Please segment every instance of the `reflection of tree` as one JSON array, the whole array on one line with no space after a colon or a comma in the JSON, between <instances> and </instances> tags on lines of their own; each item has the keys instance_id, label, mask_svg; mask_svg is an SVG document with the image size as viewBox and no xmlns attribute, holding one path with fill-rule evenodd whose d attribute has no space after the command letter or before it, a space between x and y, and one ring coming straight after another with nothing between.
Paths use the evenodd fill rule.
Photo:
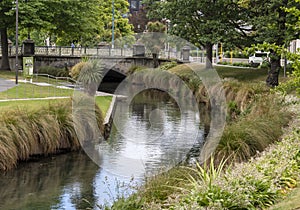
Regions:
<instances>
[{"instance_id":1,"label":"reflection of tree","mask_svg":"<svg viewBox=\"0 0 300 210\"><path fill-rule=\"evenodd\" d=\"M82 198L88 199L91 203L95 203L94 190L92 184L98 168L86 155L78 152L60 155L53 158L52 157L46 158L36 162L21 164L17 169L9 171L4 174L0 174L0 194L1 196L0 209L41 209L42 206L45 209L50 209L54 206L59 205L60 200L59 199L65 187L74 185L74 183L78 183L79 189L79 196L72 198L73 204L80 208L76 209L85 209L91 206L82 200ZM70 188L71 194L74 193Z\"/></svg>"}]
</instances>

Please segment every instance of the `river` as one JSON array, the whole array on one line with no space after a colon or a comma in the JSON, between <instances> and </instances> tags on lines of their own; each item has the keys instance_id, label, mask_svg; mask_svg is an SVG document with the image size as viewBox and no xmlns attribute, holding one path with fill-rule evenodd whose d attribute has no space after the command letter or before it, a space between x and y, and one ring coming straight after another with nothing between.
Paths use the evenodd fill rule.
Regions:
<instances>
[{"instance_id":1,"label":"river","mask_svg":"<svg viewBox=\"0 0 300 210\"><path fill-rule=\"evenodd\" d=\"M7 210L14 209L31 210L54 209L97 209L104 204L109 205L120 196L126 196L135 191L136 186L142 185L146 177L158 173L195 156L204 139L204 130L198 114L193 111L188 111L181 113L177 103L166 94L158 91L146 91L137 95L129 105L128 111L122 110L124 106L116 105L119 110L118 125L114 126L108 140L98 145L101 151L102 160L100 166L96 165L83 151L68 153L29 161L20 163L16 169L0 173L0 209Z\"/></svg>"}]
</instances>

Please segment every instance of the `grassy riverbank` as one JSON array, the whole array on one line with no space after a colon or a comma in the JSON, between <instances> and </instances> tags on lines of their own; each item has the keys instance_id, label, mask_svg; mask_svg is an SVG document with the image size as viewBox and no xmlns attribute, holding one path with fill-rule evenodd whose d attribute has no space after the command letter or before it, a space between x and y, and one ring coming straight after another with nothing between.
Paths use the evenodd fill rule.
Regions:
<instances>
[{"instance_id":1,"label":"grassy riverbank","mask_svg":"<svg viewBox=\"0 0 300 210\"><path fill-rule=\"evenodd\" d=\"M33 155L43 155L54 154L63 150L78 150L81 146L74 125L72 106L72 95L74 91L70 89L62 89L54 87L46 87L29 84L20 83L19 85L0 93L0 99L4 99L15 98L16 93L18 93L18 100L0 101L0 170L7 170L16 166L19 161L27 160ZM109 108L112 97L110 96L95 97L95 108L98 127L103 134L104 129L103 124L104 117ZM42 98L49 97L49 91L55 93L56 96L62 96L66 98L46 99L37 99ZM11 73L1 73L0 77L4 75L7 79L11 77Z\"/></svg>"},{"instance_id":2,"label":"grassy riverbank","mask_svg":"<svg viewBox=\"0 0 300 210\"><path fill-rule=\"evenodd\" d=\"M300 172L298 168L299 128L299 124L292 123L290 129L285 130L286 135L282 141L282 137L285 128L290 120L299 118L299 114L289 108L291 104L286 104L282 98L272 92L265 86L266 70L256 69L245 69L225 67L217 67L217 71L223 81L227 106L227 123L222 137L211 161L206 166L182 167L175 168L167 172L147 180L146 184L135 194L127 199L121 199L113 204L112 209L247 209L266 208L281 199L290 189L294 187ZM196 81L192 72L184 66L178 66L169 70L184 80L197 97L199 103L207 103L205 90L201 85L201 81Z\"/></svg>"},{"instance_id":3,"label":"grassy riverbank","mask_svg":"<svg viewBox=\"0 0 300 210\"><path fill-rule=\"evenodd\" d=\"M31 155L46 155L56 153L62 150L76 150L80 149L80 143L74 125L71 99L64 99L66 100L21 101L0 102L0 104L5 103L6 108L0 112L0 170L7 170L15 167L18 161L29 159ZM104 115L96 104L96 115L100 131L103 132L103 125ZM108 101L112 99L108 97L96 99L99 105L100 103L104 110L108 110Z\"/></svg>"}]
</instances>

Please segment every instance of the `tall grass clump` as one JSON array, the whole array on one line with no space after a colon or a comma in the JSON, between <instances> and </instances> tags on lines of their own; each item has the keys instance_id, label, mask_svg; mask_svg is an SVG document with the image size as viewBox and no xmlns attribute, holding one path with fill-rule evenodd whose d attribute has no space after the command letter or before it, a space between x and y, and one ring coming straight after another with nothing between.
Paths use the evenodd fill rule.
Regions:
<instances>
[{"instance_id":1,"label":"tall grass clump","mask_svg":"<svg viewBox=\"0 0 300 210\"><path fill-rule=\"evenodd\" d=\"M77 150L81 147L75 130L74 125L71 107L72 107L71 101L59 102L42 107L37 110L33 110L19 109L8 111L1 113L0 128L0 170L8 170L16 166L19 161L28 160L33 155L47 155L59 152L63 150ZM96 108L99 122L98 126L103 133L103 126L99 126L103 121L102 111Z\"/></svg>"},{"instance_id":2,"label":"tall grass clump","mask_svg":"<svg viewBox=\"0 0 300 210\"><path fill-rule=\"evenodd\" d=\"M233 122L229 122L225 128L223 135L216 150L215 159L217 160L225 157L232 156L231 161L236 161L238 162L245 161L258 153L256 152L261 152L268 146L278 140L283 133L283 127L287 125L291 117L291 113L283 108L280 100L273 95L264 95L252 103L251 107L247 114L241 116Z\"/></svg>"}]
</instances>

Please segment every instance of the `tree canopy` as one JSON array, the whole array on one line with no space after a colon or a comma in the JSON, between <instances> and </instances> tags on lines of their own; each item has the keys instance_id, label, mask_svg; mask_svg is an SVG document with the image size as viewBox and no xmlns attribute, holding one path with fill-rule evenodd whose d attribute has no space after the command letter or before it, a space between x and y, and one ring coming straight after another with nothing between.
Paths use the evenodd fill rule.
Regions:
<instances>
[{"instance_id":1,"label":"tree canopy","mask_svg":"<svg viewBox=\"0 0 300 210\"><path fill-rule=\"evenodd\" d=\"M257 44L256 48L265 50L266 51L270 51L270 70L266 81L267 85L273 87L278 85L278 78L281 67L280 62L281 56L286 48L289 46L291 40L299 38L299 30L296 26L297 20L298 17L288 12L289 9L294 8L299 8L300 5L294 0L257 0L249 1L243 0L243 7L249 10L250 17L249 24L253 24L253 42Z\"/></svg>"},{"instance_id":2,"label":"tree canopy","mask_svg":"<svg viewBox=\"0 0 300 210\"><path fill-rule=\"evenodd\" d=\"M173 34L185 39L199 47L205 47L207 53L208 63L212 63L212 45L219 42L228 42L237 44L241 44L241 39L247 37L245 31L249 30L246 26L247 13L245 8L239 6L236 0L206 0L202 1L194 0L169 0L163 1L145 0L145 2L150 8L150 12L147 14L151 17L158 17L170 20L171 24L170 30Z\"/></svg>"},{"instance_id":3,"label":"tree canopy","mask_svg":"<svg viewBox=\"0 0 300 210\"><path fill-rule=\"evenodd\" d=\"M104 0L82 0L78 1L72 0L19 0L19 23L20 39L23 40L27 38L31 38L39 44L44 44L42 43L48 36L54 42L59 45L65 45L69 46L72 41L85 46L97 45L100 41L111 41L112 13L112 0L108 1ZM0 67L1 70L9 70L8 55L8 45L7 43L8 33L13 41L16 41L14 32L15 24L15 16L16 6L14 1L8 0L2 0L0 3L0 18L1 24L0 29L1 35L2 63ZM114 0L115 14L115 34L116 38L127 35L132 33L132 27L128 22L126 15L128 11L128 2L125 0Z\"/></svg>"}]
</instances>

